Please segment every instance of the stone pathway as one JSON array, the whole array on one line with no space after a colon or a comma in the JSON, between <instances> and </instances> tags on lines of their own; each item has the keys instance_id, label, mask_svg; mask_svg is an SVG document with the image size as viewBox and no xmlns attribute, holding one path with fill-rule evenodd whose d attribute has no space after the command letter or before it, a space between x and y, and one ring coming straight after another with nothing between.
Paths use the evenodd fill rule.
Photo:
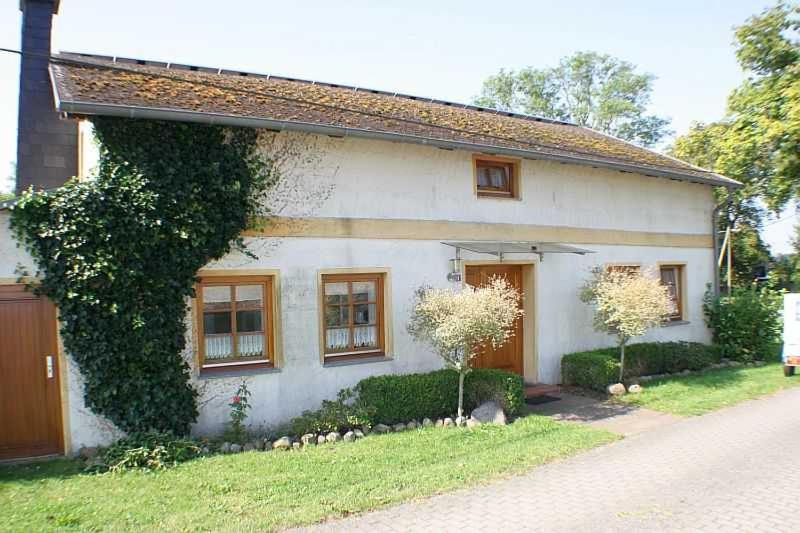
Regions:
<instances>
[{"instance_id":1,"label":"stone pathway","mask_svg":"<svg viewBox=\"0 0 800 533\"><path fill-rule=\"evenodd\" d=\"M654 531L742 531L791 532L800 531L797 497L800 492L800 388L793 388L766 399L750 401L704 416L679 420L563 461L539 467L526 474L501 481L401 505L343 520L323 523L316 529L331 531L539 531L551 532Z\"/></svg>"},{"instance_id":2,"label":"stone pathway","mask_svg":"<svg viewBox=\"0 0 800 533\"><path fill-rule=\"evenodd\" d=\"M528 407L528 412L552 417L556 420L584 423L591 426L602 428L621 435L629 436L677 422L683 418L670 414L610 401L603 401L589 397L561 392L550 396L560 397L560 400Z\"/></svg>"}]
</instances>

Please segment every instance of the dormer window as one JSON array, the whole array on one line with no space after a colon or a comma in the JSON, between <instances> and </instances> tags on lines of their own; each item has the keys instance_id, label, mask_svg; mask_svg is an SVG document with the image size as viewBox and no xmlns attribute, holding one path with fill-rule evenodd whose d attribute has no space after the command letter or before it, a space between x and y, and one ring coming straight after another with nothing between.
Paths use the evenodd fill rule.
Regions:
<instances>
[{"instance_id":1,"label":"dormer window","mask_svg":"<svg viewBox=\"0 0 800 533\"><path fill-rule=\"evenodd\" d=\"M510 160L491 158L474 158L475 174L475 185L477 196L482 197L505 198L518 198L518 163Z\"/></svg>"}]
</instances>

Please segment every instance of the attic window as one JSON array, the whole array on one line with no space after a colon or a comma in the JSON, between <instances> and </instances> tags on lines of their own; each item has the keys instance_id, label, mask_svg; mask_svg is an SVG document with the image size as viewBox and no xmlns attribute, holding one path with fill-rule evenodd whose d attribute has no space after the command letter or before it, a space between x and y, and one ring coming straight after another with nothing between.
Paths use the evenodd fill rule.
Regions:
<instances>
[{"instance_id":1,"label":"attic window","mask_svg":"<svg viewBox=\"0 0 800 533\"><path fill-rule=\"evenodd\" d=\"M604 269L608 272L625 273L633 276L639 274L641 271L641 265L633 263L629 264L617 263L619 264L606 264Z\"/></svg>"},{"instance_id":2,"label":"attic window","mask_svg":"<svg viewBox=\"0 0 800 533\"><path fill-rule=\"evenodd\" d=\"M478 197L509 198L519 198L518 173L519 162L512 160L480 157L474 159L475 188Z\"/></svg>"}]
</instances>

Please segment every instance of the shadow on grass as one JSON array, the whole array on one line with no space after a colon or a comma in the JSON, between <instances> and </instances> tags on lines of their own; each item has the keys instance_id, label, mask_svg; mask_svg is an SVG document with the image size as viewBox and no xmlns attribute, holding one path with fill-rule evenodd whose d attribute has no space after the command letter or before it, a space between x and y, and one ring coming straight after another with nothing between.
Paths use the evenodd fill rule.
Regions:
<instances>
[{"instance_id":1,"label":"shadow on grass","mask_svg":"<svg viewBox=\"0 0 800 533\"><path fill-rule=\"evenodd\" d=\"M12 464L0 464L0 484L7 482L32 481L67 479L83 473L84 469L84 463L80 460L61 458L51 460Z\"/></svg>"}]
</instances>

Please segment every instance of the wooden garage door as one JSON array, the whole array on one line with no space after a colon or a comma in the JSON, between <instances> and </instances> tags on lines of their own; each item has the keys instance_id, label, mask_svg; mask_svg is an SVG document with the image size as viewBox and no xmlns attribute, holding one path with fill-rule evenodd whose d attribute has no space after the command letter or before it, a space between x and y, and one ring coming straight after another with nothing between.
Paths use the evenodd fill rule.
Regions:
<instances>
[{"instance_id":1,"label":"wooden garage door","mask_svg":"<svg viewBox=\"0 0 800 533\"><path fill-rule=\"evenodd\" d=\"M62 429L57 348L55 307L47 300L36 296L20 285L0 286L0 460L42 456L63 453Z\"/></svg>"},{"instance_id":2,"label":"wooden garage door","mask_svg":"<svg viewBox=\"0 0 800 533\"><path fill-rule=\"evenodd\" d=\"M497 368L523 375L523 322L521 317L515 321L513 336L502 347L494 348L490 345L483 346L480 353L472 362L473 368ZM522 265L492 264L494 265L466 265L466 283L473 286L478 287L485 285L493 276L503 277L522 294Z\"/></svg>"}]
</instances>

